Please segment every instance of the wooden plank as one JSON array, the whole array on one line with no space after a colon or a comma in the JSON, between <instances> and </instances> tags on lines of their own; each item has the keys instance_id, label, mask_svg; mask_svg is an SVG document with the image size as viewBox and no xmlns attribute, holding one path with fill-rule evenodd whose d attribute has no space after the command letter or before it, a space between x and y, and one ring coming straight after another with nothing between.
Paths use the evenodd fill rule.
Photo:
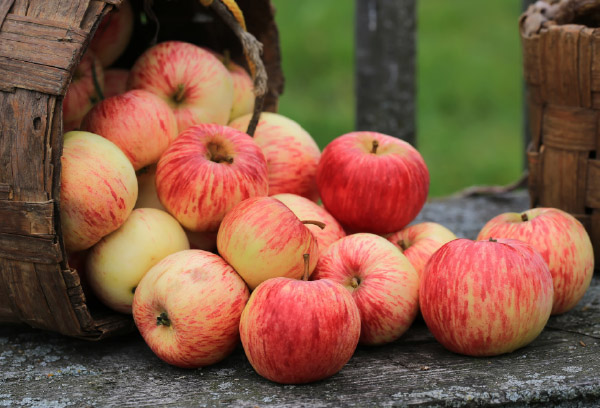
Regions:
<instances>
[{"instance_id":1,"label":"wooden plank","mask_svg":"<svg viewBox=\"0 0 600 408\"><path fill-rule=\"evenodd\" d=\"M596 160L590 159L588 162L588 170L586 186L586 207L594 209L600 212L600 160Z\"/></svg>"},{"instance_id":2,"label":"wooden plank","mask_svg":"<svg viewBox=\"0 0 600 408\"><path fill-rule=\"evenodd\" d=\"M72 43L83 43L87 37L81 33L81 30L74 30L61 27L52 26L47 24L41 23L37 20L11 14L7 18L3 26L2 33L13 34L34 39L38 39L48 41L58 41Z\"/></svg>"},{"instance_id":3,"label":"wooden plank","mask_svg":"<svg viewBox=\"0 0 600 408\"><path fill-rule=\"evenodd\" d=\"M571 213L585 213L585 207L588 152L572 151L567 151L545 146L541 180L542 184L540 195L539 205L549 207L557 207Z\"/></svg>"},{"instance_id":4,"label":"wooden plank","mask_svg":"<svg viewBox=\"0 0 600 408\"><path fill-rule=\"evenodd\" d=\"M49 200L49 196L45 190L45 176L44 172L46 156L46 129L42 125L46 124L54 108L51 95L18 89L13 93L0 93L0 132L2 136L0 140L0 183L8 184L12 186L15 201L37 202L44 202Z\"/></svg>"},{"instance_id":5,"label":"wooden plank","mask_svg":"<svg viewBox=\"0 0 600 408\"><path fill-rule=\"evenodd\" d=\"M579 76L578 80L580 100L579 106L590 108L592 105L592 93L591 89L592 75L591 70L593 55L593 37L594 29L587 27L580 31L579 42L579 59L578 63L579 69Z\"/></svg>"},{"instance_id":6,"label":"wooden plank","mask_svg":"<svg viewBox=\"0 0 600 408\"><path fill-rule=\"evenodd\" d=\"M567 106L562 106L549 104L544 110L542 127L543 143L547 146L565 150L571 150L588 151L595 150L596 146L598 114L595 110L591 109Z\"/></svg>"},{"instance_id":7,"label":"wooden plank","mask_svg":"<svg viewBox=\"0 0 600 408\"><path fill-rule=\"evenodd\" d=\"M582 28L580 25L563 25L559 26L551 26L548 30L542 37L542 59L541 63L545 74L544 78L543 87L549 103L574 106L578 105L580 100L579 87L575 82L579 76L578 57L579 46L578 48L579 33Z\"/></svg>"},{"instance_id":8,"label":"wooden plank","mask_svg":"<svg viewBox=\"0 0 600 408\"><path fill-rule=\"evenodd\" d=\"M75 336L81 333L81 328L77 317L73 309L70 296L68 294L67 289L60 266L57 264L35 264L35 268L38 281L46 302L54 317L55 331L67 335Z\"/></svg>"},{"instance_id":9,"label":"wooden plank","mask_svg":"<svg viewBox=\"0 0 600 408\"><path fill-rule=\"evenodd\" d=\"M594 31L591 37L592 47L592 52L591 75L591 87L592 91L600 91L600 30L594 30Z\"/></svg>"},{"instance_id":10,"label":"wooden plank","mask_svg":"<svg viewBox=\"0 0 600 408\"><path fill-rule=\"evenodd\" d=\"M15 0L5 0L1 2L0 3L0 29L3 29L4 23L8 13L13 5L14 1Z\"/></svg>"},{"instance_id":11,"label":"wooden plank","mask_svg":"<svg viewBox=\"0 0 600 408\"><path fill-rule=\"evenodd\" d=\"M20 321L24 322L34 327L42 328L46 328L55 324L54 317L45 300L44 294L39 282L36 270L33 264L28 262L16 260L9 260L0 258L0 285L4 285L4 290L8 295L12 310L18 316Z\"/></svg>"},{"instance_id":12,"label":"wooden plank","mask_svg":"<svg viewBox=\"0 0 600 408\"><path fill-rule=\"evenodd\" d=\"M11 200L12 198L12 188L9 184L0 183L0 200Z\"/></svg>"},{"instance_id":13,"label":"wooden plank","mask_svg":"<svg viewBox=\"0 0 600 408\"><path fill-rule=\"evenodd\" d=\"M55 233L53 224L54 202L50 201L40 203L36 203L9 201L4 201L0 200L0 220L3 220L0 224L0 233L24 235L45 235L49 236Z\"/></svg>"},{"instance_id":14,"label":"wooden plank","mask_svg":"<svg viewBox=\"0 0 600 408\"><path fill-rule=\"evenodd\" d=\"M13 60L18 61L67 70L70 66L72 61L80 48L80 44L75 43L54 41L33 37L24 36L16 34L0 32L0 57L4 57Z\"/></svg>"},{"instance_id":15,"label":"wooden plank","mask_svg":"<svg viewBox=\"0 0 600 408\"><path fill-rule=\"evenodd\" d=\"M28 62L18 61L4 57L0 57L0 77L4 78L0 84L0 89L9 92L14 92L15 88L21 88L51 95L63 95L66 91L67 83L70 77L70 73L63 69L50 67Z\"/></svg>"},{"instance_id":16,"label":"wooden plank","mask_svg":"<svg viewBox=\"0 0 600 408\"><path fill-rule=\"evenodd\" d=\"M403 139L414 145L416 141L415 136L415 61L416 13L415 0L356 0L355 52L356 74L355 86L356 94L356 129L362 130L367 129L377 131Z\"/></svg>"},{"instance_id":17,"label":"wooden plank","mask_svg":"<svg viewBox=\"0 0 600 408\"><path fill-rule=\"evenodd\" d=\"M45 264L54 264L63 261L63 255L59 246L54 237L48 238L7 234L0 233L0 258L10 259Z\"/></svg>"}]
</instances>

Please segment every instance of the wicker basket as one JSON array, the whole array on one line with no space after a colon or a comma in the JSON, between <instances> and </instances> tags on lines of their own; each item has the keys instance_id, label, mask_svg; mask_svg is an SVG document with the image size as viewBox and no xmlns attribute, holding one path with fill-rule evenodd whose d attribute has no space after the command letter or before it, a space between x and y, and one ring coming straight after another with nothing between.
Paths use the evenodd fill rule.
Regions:
<instances>
[{"instance_id":1,"label":"wicker basket","mask_svg":"<svg viewBox=\"0 0 600 408\"><path fill-rule=\"evenodd\" d=\"M529 190L532 207L556 207L571 213L583 223L591 237L596 256L596 266L600 260L600 138L600 29L596 28L600 23L600 1L580 0L566 0L544 4L540 1L531 6L520 18L520 30L523 54L524 73L527 89L531 141L527 152L529 171Z\"/></svg>"},{"instance_id":2,"label":"wicker basket","mask_svg":"<svg viewBox=\"0 0 600 408\"><path fill-rule=\"evenodd\" d=\"M62 238L59 215L62 138L62 100L75 68L103 16L122 0L66 0L1 0L0 5L0 324L17 323L50 330L71 336L89 339L99 339L130 331L134 328L132 317L114 313L101 306L89 305L84 295L77 272L68 266ZM159 22L158 41L173 39L188 41L217 50L229 49L233 60L244 63L242 49L237 38L218 16L195 0L155 0L153 8ZM263 107L267 110L275 110L283 84L283 77L281 72L278 34L269 0L237 0L244 13L248 30L264 45L263 57L269 80L269 90ZM137 19L132 43L116 64L128 65L147 48L156 31L156 20L139 27L141 19ZM133 11L140 12L152 1L132 0Z\"/></svg>"}]
</instances>

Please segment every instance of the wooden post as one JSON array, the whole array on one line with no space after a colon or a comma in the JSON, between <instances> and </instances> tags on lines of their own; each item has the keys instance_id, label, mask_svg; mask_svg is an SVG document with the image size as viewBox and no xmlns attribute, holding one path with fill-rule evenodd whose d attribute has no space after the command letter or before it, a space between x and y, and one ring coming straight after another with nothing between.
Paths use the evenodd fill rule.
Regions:
<instances>
[{"instance_id":1,"label":"wooden post","mask_svg":"<svg viewBox=\"0 0 600 408\"><path fill-rule=\"evenodd\" d=\"M356 101L356 129L376 131L398 137L415 145L415 74L416 0L356 0L356 77L355 87Z\"/></svg>"}]
</instances>

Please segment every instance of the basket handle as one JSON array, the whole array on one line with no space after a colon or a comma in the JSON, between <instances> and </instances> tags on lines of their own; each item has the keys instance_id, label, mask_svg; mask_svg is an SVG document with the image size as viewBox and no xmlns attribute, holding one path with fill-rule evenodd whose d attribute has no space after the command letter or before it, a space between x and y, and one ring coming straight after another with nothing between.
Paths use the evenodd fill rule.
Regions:
<instances>
[{"instance_id":1,"label":"basket handle","mask_svg":"<svg viewBox=\"0 0 600 408\"><path fill-rule=\"evenodd\" d=\"M253 114L246 133L252 137L256 129L266 93L268 89L267 79L268 79L266 70L261 57L263 46L252 34L247 31L244 17L242 11L234 0L199 0L202 5L206 7L211 7L231 28L239 39L242 45L254 83L255 104Z\"/></svg>"}]
</instances>

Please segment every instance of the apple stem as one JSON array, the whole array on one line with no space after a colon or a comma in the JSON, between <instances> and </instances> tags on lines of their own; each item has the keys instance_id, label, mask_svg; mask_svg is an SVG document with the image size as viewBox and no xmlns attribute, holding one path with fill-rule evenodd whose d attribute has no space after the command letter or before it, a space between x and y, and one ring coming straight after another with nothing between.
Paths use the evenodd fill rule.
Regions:
<instances>
[{"instance_id":1,"label":"apple stem","mask_svg":"<svg viewBox=\"0 0 600 408\"><path fill-rule=\"evenodd\" d=\"M233 157L229 156L225 156L217 155L213 157L212 156L211 160L217 163L226 162L230 164L232 164L234 161Z\"/></svg>"},{"instance_id":2,"label":"apple stem","mask_svg":"<svg viewBox=\"0 0 600 408\"><path fill-rule=\"evenodd\" d=\"M182 102L184 98L185 89L183 84L178 84L177 89L177 90L173 96L173 100L178 104Z\"/></svg>"},{"instance_id":3,"label":"apple stem","mask_svg":"<svg viewBox=\"0 0 600 408\"><path fill-rule=\"evenodd\" d=\"M228 69L231 63L231 56L230 51L229 49L225 49L223 52L223 63Z\"/></svg>"},{"instance_id":4,"label":"apple stem","mask_svg":"<svg viewBox=\"0 0 600 408\"><path fill-rule=\"evenodd\" d=\"M360 281L357 277L353 277L350 283L351 286L355 289L359 286L360 282Z\"/></svg>"},{"instance_id":5,"label":"apple stem","mask_svg":"<svg viewBox=\"0 0 600 408\"><path fill-rule=\"evenodd\" d=\"M171 326L171 322L166 312L162 312L157 318L157 323L156 321L157 326L162 325L166 326L167 327Z\"/></svg>"},{"instance_id":6,"label":"apple stem","mask_svg":"<svg viewBox=\"0 0 600 408\"><path fill-rule=\"evenodd\" d=\"M314 220L302 220L301 222L306 225L307 224L315 225L319 227L320 229L324 229L326 226L326 224L320 221Z\"/></svg>"},{"instance_id":7,"label":"apple stem","mask_svg":"<svg viewBox=\"0 0 600 408\"><path fill-rule=\"evenodd\" d=\"M309 277L310 273L309 271L310 267L309 266L310 254L303 254L304 262L304 270L302 280L307 281Z\"/></svg>"},{"instance_id":8,"label":"apple stem","mask_svg":"<svg viewBox=\"0 0 600 408\"><path fill-rule=\"evenodd\" d=\"M403 252L404 251L407 249L407 246L404 240L399 240L398 239L397 244Z\"/></svg>"},{"instance_id":9,"label":"apple stem","mask_svg":"<svg viewBox=\"0 0 600 408\"><path fill-rule=\"evenodd\" d=\"M376 154L377 150L379 146L379 142L377 140L373 140L372 145L372 149L371 153Z\"/></svg>"},{"instance_id":10,"label":"apple stem","mask_svg":"<svg viewBox=\"0 0 600 408\"><path fill-rule=\"evenodd\" d=\"M497 242L497 240L492 237L490 237L489 240L491 242Z\"/></svg>"},{"instance_id":11,"label":"apple stem","mask_svg":"<svg viewBox=\"0 0 600 408\"><path fill-rule=\"evenodd\" d=\"M522 213L524 214L521 214L521 219L523 222L527 222L529 219L526 213Z\"/></svg>"}]
</instances>

